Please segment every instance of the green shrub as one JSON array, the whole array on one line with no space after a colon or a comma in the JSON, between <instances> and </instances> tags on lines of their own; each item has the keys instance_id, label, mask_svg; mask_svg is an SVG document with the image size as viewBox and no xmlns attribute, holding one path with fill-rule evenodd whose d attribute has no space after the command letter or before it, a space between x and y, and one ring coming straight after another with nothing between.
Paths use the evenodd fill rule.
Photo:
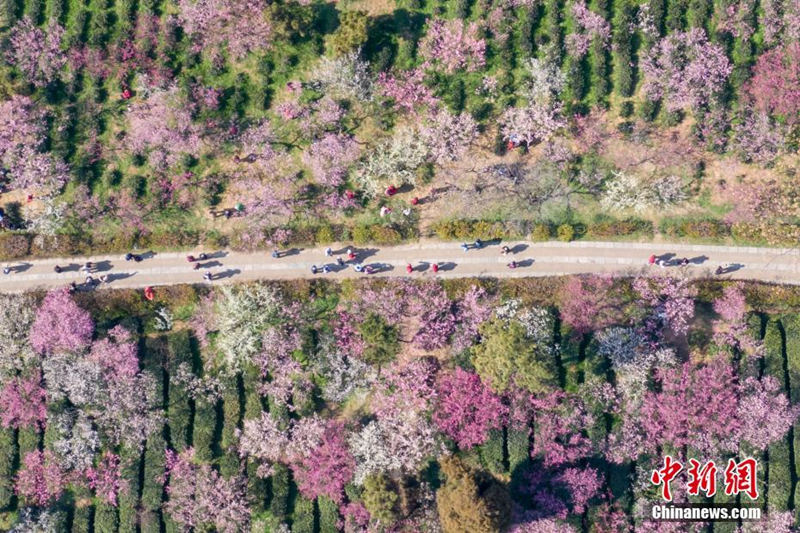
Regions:
<instances>
[{"instance_id":1,"label":"green shrub","mask_svg":"<svg viewBox=\"0 0 800 533\"><path fill-rule=\"evenodd\" d=\"M503 432L499 430L491 430L487 441L480 446L479 450L481 462L485 469L494 474L499 475L505 473L503 450L504 442Z\"/></svg>"},{"instance_id":2,"label":"green shrub","mask_svg":"<svg viewBox=\"0 0 800 533\"><path fill-rule=\"evenodd\" d=\"M339 529L336 524L341 520L338 510L338 505L332 500L324 495L317 498L317 504L319 512L319 533L337 533Z\"/></svg>"},{"instance_id":3,"label":"green shrub","mask_svg":"<svg viewBox=\"0 0 800 533\"><path fill-rule=\"evenodd\" d=\"M294 533L314 533L314 502L298 494L295 504L293 515L292 526L291 531Z\"/></svg>"},{"instance_id":4,"label":"green shrub","mask_svg":"<svg viewBox=\"0 0 800 533\"><path fill-rule=\"evenodd\" d=\"M196 403L193 436L193 444L197 459L201 461L211 461L213 457L212 449L214 441L217 418L216 410L214 405L207 401L199 401Z\"/></svg>"},{"instance_id":5,"label":"green shrub","mask_svg":"<svg viewBox=\"0 0 800 533\"><path fill-rule=\"evenodd\" d=\"M625 118L629 117L633 114L634 110L634 103L630 100L623 100L620 105L620 110L619 112L621 117Z\"/></svg>"},{"instance_id":6,"label":"green shrub","mask_svg":"<svg viewBox=\"0 0 800 533\"><path fill-rule=\"evenodd\" d=\"M353 228L352 235L352 239L355 244L360 245L368 244L371 239L371 232L368 226L359 225Z\"/></svg>"},{"instance_id":7,"label":"green shrub","mask_svg":"<svg viewBox=\"0 0 800 533\"><path fill-rule=\"evenodd\" d=\"M271 495L269 508L272 515L281 520L284 520L288 512L288 504L290 485L288 468L284 465L280 464L276 464L273 468L274 472L270 479L271 487Z\"/></svg>"},{"instance_id":8,"label":"green shrub","mask_svg":"<svg viewBox=\"0 0 800 533\"><path fill-rule=\"evenodd\" d=\"M179 451L186 449L190 444L191 432L191 414L189 394L185 387L172 379L179 365L186 364L191 369L192 357L190 343L190 338L188 330L171 333L167 338L167 342L169 353L169 366L168 370L170 375L169 394L169 401L167 407L167 413L169 422L171 439L174 448Z\"/></svg>"},{"instance_id":9,"label":"green shrub","mask_svg":"<svg viewBox=\"0 0 800 533\"><path fill-rule=\"evenodd\" d=\"M7 508L10 504L14 493L13 484L14 464L17 448L12 429L0 428L0 509Z\"/></svg>"},{"instance_id":10,"label":"green shrub","mask_svg":"<svg viewBox=\"0 0 800 533\"><path fill-rule=\"evenodd\" d=\"M654 120L658 114L659 110L659 103L648 98L644 98L641 102L639 108L639 116L644 120L650 122Z\"/></svg>"},{"instance_id":11,"label":"green shrub","mask_svg":"<svg viewBox=\"0 0 800 533\"><path fill-rule=\"evenodd\" d=\"M326 224L319 227L317 230L315 237L315 242L318 244L327 244L335 241L335 238L333 229L330 225Z\"/></svg>"},{"instance_id":12,"label":"green shrub","mask_svg":"<svg viewBox=\"0 0 800 533\"><path fill-rule=\"evenodd\" d=\"M529 441L528 431L509 428L507 434L507 444L509 467L510 472L513 476L516 471L530 460Z\"/></svg>"},{"instance_id":13,"label":"green shrub","mask_svg":"<svg viewBox=\"0 0 800 533\"><path fill-rule=\"evenodd\" d=\"M104 503L100 503L95 506L94 525L94 529L95 533L115 533L118 528L117 511L115 507Z\"/></svg>"},{"instance_id":14,"label":"green shrub","mask_svg":"<svg viewBox=\"0 0 800 533\"><path fill-rule=\"evenodd\" d=\"M549 241L552 237L552 227L547 223L537 223L533 228L530 235L530 239L534 241Z\"/></svg>"},{"instance_id":15,"label":"green shrub","mask_svg":"<svg viewBox=\"0 0 800 533\"><path fill-rule=\"evenodd\" d=\"M81 504L74 507L71 532L74 533L91 533L90 524L90 519L91 507L82 502ZM142 529L143 533L146 530ZM78 499L76 494L76 500Z\"/></svg>"},{"instance_id":16,"label":"green shrub","mask_svg":"<svg viewBox=\"0 0 800 533\"><path fill-rule=\"evenodd\" d=\"M651 222L634 218L622 220L606 219L599 219L588 225L586 233L586 237L595 239L642 234L648 235L652 235L653 231L653 226Z\"/></svg>"},{"instance_id":17,"label":"green shrub","mask_svg":"<svg viewBox=\"0 0 800 533\"><path fill-rule=\"evenodd\" d=\"M573 226L569 224L563 224L557 227L557 236L558 240L565 242L569 242L573 240L575 236L575 230Z\"/></svg>"},{"instance_id":18,"label":"green shrub","mask_svg":"<svg viewBox=\"0 0 800 533\"><path fill-rule=\"evenodd\" d=\"M687 219L665 219L660 226L661 231L670 237L685 237L697 239L717 239L727 237L730 233L729 227L724 223L718 220L710 219L701 219L697 220Z\"/></svg>"},{"instance_id":19,"label":"green shrub","mask_svg":"<svg viewBox=\"0 0 800 533\"><path fill-rule=\"evenodd\" d=\"M123 449L121 453L121 468L122 478L126 480L128 486L126 490L120 492L118 498L119 528L121 532L130 531L135 531L138 520L138 513L137 513L139 489L140 489L139 470L141 457L139 453L130 451Z\"/></svg>"},{"instance_id":20,"label":"green shrub","mask_svg":"<svg viewBox=\"0 0 800 533\"><path fill-rule=\"evenodd\" d=\"M403 235L398 230L390 226L374 225L370 227L371 241L378 244L397 244L403 241Z\"/></svg>"},{"instance_id":21,"label":"green shrub","mask_svg":"<svg viewBox=\"0 0 800 533\"><path fill-rule=\"evenodd\" d=\"M220 473L227 478L236 475L239 469L239 462L238 453L236 453L236 445L238 441L235 434L242 413L241 413L238 390L236 379L228 378L226 380L225 392L223 396L223 425L220 446L224 453L220 461Z\"/></svg>"}]
</instances>

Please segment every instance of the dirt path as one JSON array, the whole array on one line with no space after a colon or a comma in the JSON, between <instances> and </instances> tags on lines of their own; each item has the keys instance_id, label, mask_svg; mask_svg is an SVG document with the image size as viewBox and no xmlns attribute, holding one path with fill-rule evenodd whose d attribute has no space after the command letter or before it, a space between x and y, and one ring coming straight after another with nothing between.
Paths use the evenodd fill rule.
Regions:
<instances>
[{"instance_id":1,"label":"dirt path","mask_svg":"<svg viewBox=\"0 0 800 533\"><path fill-rule=\"evenodd\" d=\"M482 249L464 252L458 243L429 240L407 245L380 248L370 246L355 248L363 265L383 265L371 276L409 276L405 267L409 262L416 268L410 277L435 276L443 278L472 277L522 277L593 273L613 273L633 275L647 269L683 276L711 277L718 266L734 266L721 278L757 280L800 285L800 250L746 247L635 243L584 242L563 243L559 242L536 243L513 241L504 243L517 251L510 257L501 256L499 244L488 244ZM215 252L195 271L185 258L187 253L199 254L197 250L180 253L159 253L146 258L141 263L127 262L120 256L99 256L88 258L57 258L6 263L13 273L0 276L0 292L19 292L32 289L64 286L73 281L82 286L86 275L78 269L87 260L97 264L92 274L96 278L107 273L111 281L103 288L130 288L187 283L226 283L263 279L312 278L311 265L331 264L333 272L315 276L339 279L367 276L355 272L351 264L341 268L336 265L337 256L346 259L344 247L333 246L334 256L327 259L323 248L297 249L278 259L272 258L269 253ZM693 261L689 266L647 267L647 258L653 253L676 259L686 257ZM521 265L515 269L509 269L506 264L513 258ZM213 273L213 282L203 281L205 271ZM430 266L435 262L440 265L439 273L433 273ZM60 265L64 271L58 275L54 271L54 265Z\"/></svg>"}]
</instances>

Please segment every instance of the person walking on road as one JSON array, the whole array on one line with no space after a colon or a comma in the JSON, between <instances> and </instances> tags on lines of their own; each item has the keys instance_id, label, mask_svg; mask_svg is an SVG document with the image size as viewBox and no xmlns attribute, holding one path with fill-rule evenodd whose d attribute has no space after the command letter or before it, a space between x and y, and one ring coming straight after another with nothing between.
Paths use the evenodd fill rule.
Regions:
<instances>
[{"instance_id":1,"label":"person walking on road","mask_svg":"<svg viewBox=\"0 0 800 533\"><path fill-rule=\"evenodd\" d=\"M327 247L325 251L325 256L328 257L332 257L333 253L332 249L331 247Z\"/></svg>"},{"instance_id":2,"label":"person walking on road","mask_svg":"<svg viewBox=\"0 0 800 533\"><path fill-rule=\"evenodd\" d=\"M433 263L432 266L432 270L434 274L439 272L439 267L438 263Z\"/></svg>"},{"instance_id":3,"label":"person walking on road","mask_svg":"<svg viewBox=\"0 0 800 533\"><path fill-rule=\"evenodd\" d=\"M54 272L58 274L60 274L62 272L62 268L58 265L55 265L54 268Z\"/></svg>"},{"instance_id":4,"label":"person walking on road","mask_svg":"<svg viewBox=\"0 0 800 533\"><path fill-rule=\"evenodd\" d=\"M651 255L648 260L648 264L651 266L655 264L657 259L655 254L651 254Z\"/></svg>"},{"instance_id":5,"label":"person walking on road","mask_svg":"<svg viewBox=\"0 0 800 533\"><path fill-rule=\"evenodd\" d=\"M406 270L408 274L412 273L414 269L410 263L408 263L406 267Z\"/></svg>"},{"instance_id":6,"label":"person walking on road","mask_svg":"<svg viewBox=\"0 0 800 533\"><path fill-rule=\"evenodd\" d=\"M203 279L206 281L210 281L212 280L212 276L211 272L207 271L206 271L203 276Z\"/></svg>"},{"instance_id":7,"label":"person walking on road","mask_svg":"<svg viewBox=\"0 0 800 533\"><path fill-rule=\"evenodd\" d=\"M466 243L462 243L461 246L461 248L465 253L468 252L469 248L469 245Z\"/></svg>"},{"instance_id":8,"label":"person walking on road","mask_svg":"<svg viewBox=\"0 0 800 533\"><path fill-rule=\"evenodd\" d=\"M11 269L8 266L4 266L3 271L4 275L7 275L11 273Z\"/></svg>"}]
</instances>

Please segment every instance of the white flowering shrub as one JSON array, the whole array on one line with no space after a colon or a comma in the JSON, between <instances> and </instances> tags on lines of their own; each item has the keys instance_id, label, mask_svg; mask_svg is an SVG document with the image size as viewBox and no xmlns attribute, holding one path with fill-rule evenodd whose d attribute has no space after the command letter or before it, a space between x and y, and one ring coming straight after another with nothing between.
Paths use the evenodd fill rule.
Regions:
<instances>
[{"instance_id":1,"label":"white flowering shrub","mask_svg":"<svg viewBox=\"0 0 800 533\"><path fill-rule=\"evenodd\" d=\"M686 193L681 178L673 175L643 179L635 175L622 172L614 172L612 178L606 182L604 193L601 198L601 204L604 208L614 211L621 211L630 210L639 213L652 209L663 208L681 203L686 199Z\"/></svg>"}]
</instances>

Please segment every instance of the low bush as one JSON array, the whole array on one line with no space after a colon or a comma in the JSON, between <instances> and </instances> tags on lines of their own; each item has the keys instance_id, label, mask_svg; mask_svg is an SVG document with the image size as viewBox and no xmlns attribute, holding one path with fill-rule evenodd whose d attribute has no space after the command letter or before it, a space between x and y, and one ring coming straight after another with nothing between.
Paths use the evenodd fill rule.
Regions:
<instances>
[{"instance_id":1,"label":"low bush","mask_svg":"<svg viewBox=\"0 0 800 533\"><path fill-rule=\"evenodd\" d=\"M575 230L571 224L563 224L557 227L557 236L558 240L565 242L569 242L575 239Z\"/></svg>"},{"instance_id":2,"label":"low bush","mask_svg":"<svg viewBox=\"0 0 800 533\"><path fill-rule=\"evenodd\" d=\"M547 223L537 223L533 228L530 234L530 239L534 241L547 241L551 239L553 235L553 233L551 225Z\"/></svg>"},{"instance_id":3,"label":"low bush","mask_svg":"<svg viewBox=\"0 0 800 533\"><path fill-rule=\"evenodd\" d=\"M710 219L667 219L661 222L660 227L661 231L666 235L673 238L678 237L682 238L703 239L720 239L730 235L730 227L722 221Z\"/></svg>"},{"instance_id":4,"label":"low bush","mask_svg":"<svg viewBox=\"0 0 800 533\"><path fill-rule=\"evenodd\" d=\"M653 226L651 222L644 220L632 218L623 220L616 220L608 218L597 219L587 226L586 233L586 237L592 239L608 238L618 236L641 235L652 236L653 230Z\"/></svg>"},{"instance_id":5,"label":"low bush","mask_svg":"<svg viewBox=\"0 0 800 533\"><path fill-rule=\"evenodd\" d=\"M29 234L21 233L4 232L0 234L0 260L4 260L21 258L26 256L30 253L31 241L31 237Z\"/></svg>"}]
</instances>

